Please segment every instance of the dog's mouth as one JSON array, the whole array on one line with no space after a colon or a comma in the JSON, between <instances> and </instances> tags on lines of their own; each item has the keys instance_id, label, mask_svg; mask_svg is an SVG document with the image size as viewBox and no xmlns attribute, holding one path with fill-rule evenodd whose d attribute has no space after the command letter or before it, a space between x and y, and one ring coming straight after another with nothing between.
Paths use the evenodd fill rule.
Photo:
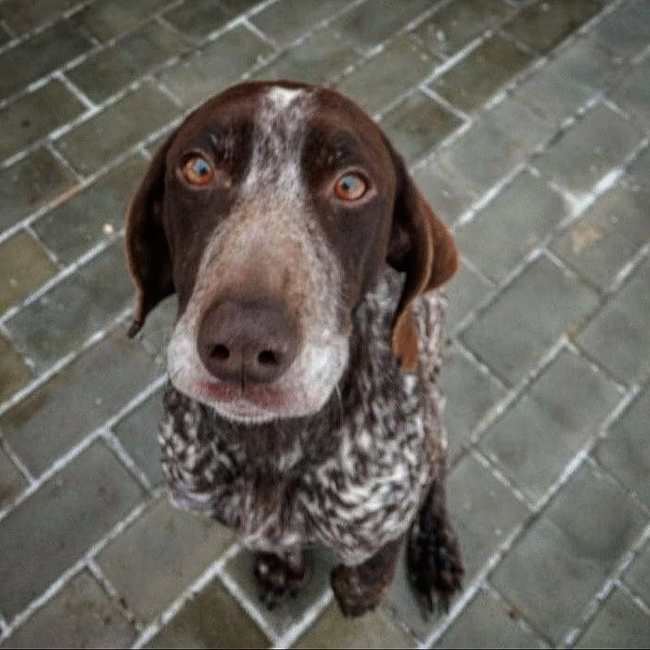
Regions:
<instances>
[{"instance_id":1,"label":"dog's mouth","mask_svg":"<svg viewBox=\"0 0 650 650\"><path fill-rule=\"evenodd\" d=\"M287 409L288 401L285 394L272 386L258 385L251 385L245 386L207 381L202 381L197 384L197 393L218 412L223 416L229 419L242 422L251 423L267 421L274 418L279 413Z\"/></svg>"}]
</instances>

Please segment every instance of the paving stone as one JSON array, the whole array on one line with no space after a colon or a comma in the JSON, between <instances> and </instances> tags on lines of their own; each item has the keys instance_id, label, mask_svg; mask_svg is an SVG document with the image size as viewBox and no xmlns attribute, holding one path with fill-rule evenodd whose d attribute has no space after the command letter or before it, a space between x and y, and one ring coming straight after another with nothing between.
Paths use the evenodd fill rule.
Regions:
<instances>
[{"instance_id":1,"label":"paving stone","mask_svg":"<svg viewBox=\"0 0 650 650\"><path fill-rule=\"evenodd\" d=\"M148 163L144 158L137 156L129 159L99 178L85 189L46 214L35 222L32 227L40 239L56 256L63 264L68 264L76 260L95 246L110 239L124 227L124 217L129 199L144 176Z\"/></svg>"},{"instance_id":2,"label":"paving stone","mask_svg":"<svg viewBox=\"0 0 650 650\"><path fill-rule=\"evenodd\" d=\"M104 42L136 27L140 23L149 18L155 12L162 9L167 5L171 4L171 0L141 0L137 2L130 0L108 0L98 3L93 3L74 15L71 19L80 31L92 38Z\"/></svg>"},{"instance_id":3,"label":"paving stone","mask_svg":"<svg viewBox=\"0 0 650 650\"><path fill-rule=\"evenodd\" d=\"M613 12L600 21L594 29L595 36L601 43L619 55L626 57L631 57L645 48L650 38L650 7L645 0L635 0L624 3Z\"/></svg>"},{"instance_id":4,"label":"paving stone","mask_svg":"<svg viewBox=\"0 0 650 650\"><path fill-rule=\"evenodd\" d=\"M123 330L118 329L105 340L89 350L0 417L0 429L11 446L33 473L40 474L50 463L113 415L140 391L147 387L161 374L161 370L140 347L129 341Z\"/></svg>"},{"instance_id":5,"label":"paving stone","mask_svg":"<svg viewBox=\"0 0 650 650\"><path fill-rule=\"evenodd\" d=\"M401 94L422 80L432 72L434 64L430 56L421 51L413 41L405 36L398 38L378 54L356 69L337 84L337 90L355 101L370 114L379 111Z\"/></svg>"},{"instance_id":6,"label":"paving stone","mask_svg":"<svg viewBox=\"0 0 650 650\"><path fill-rule=\"evenodd\" d=\"M20 303L57 273L57 267L50 259L43 247L31 234L24 230L18 232L0 244L0 314L9 308Z\"/></svg>"},{"instance_id":7,"label":"paving stone","mask_svg":"<svg viewBox=\"0 0 650 650\"><path fill-rule=\"evenodd\" d=\"M38 149L10 167L0 170L0 229L8 228L35 211L76 184L74 177L50 152L44 149Z\"/></svg>"},{"instance_id":8,"label":"paving stone","mask_svg":"<svg viewBox=\"0 0 650 650\"><path fill-rule=\"evenodd\" d=\"M407 164L420 158L460 126L463 121L424 93L417 91L403 100L383 116L381 125L397 151L403 156Z\"/></svg>"},{"instance_id":9,"label":"paving stone","mask_svg":"<svg viewBox=\"0 0 650 650\"><path fill-rule=\"evenodd\" d=\"M579 357L564 349L552 363L527 391L521 399L484 433L480 445L484 451L532 502L537 502L556 481L581 447L596 434L603 422L622 397L616 385Z\"/></svg>"},{"instance_id":10,"label":"paving stone","mask_svg":"<svg viewBox=\"0 0 650 650\"><path fill-rule=\"evenodd\" d=\"M240 649L269 647L269 642L253 621L219 582L215 580L202 592L187 604L157 636L144 647L151 648L227 648Z\"/></svg>"},{"instance_id":11,"label":"paving stone","mask_svg":"<svg viewBox=\"0 0 650 650\"><path fill-rule=\"evenodd\" d=\"M448 71L431 83L430 87L454 105L467 112L475 111L503 86L532 62L533 57L511 41L496 35L488 39Z\"/></svg>"},{"instance_id":12,"label":"paving stone","mask_svg":"<svg viewBox=\"0 0 650 650\"><path fill-rule=\"evenodd\" d=\"M594 185L610 171L619 166L640 142L643 136L637 128L604 104L598 104L585 115L584 119L573 125L535 161L535 166L545 175L553 181L578 196L591 191Z\"/></svg>"},{"instance_id":13,"label":"paving stone","mask_svg":"<svg viewBox=\"0 0 650 650\"><path fill-rule=\"evenodd\" d=\"M433 54L446 58L452 55L475 38L489 29L493 29L509 15L514 12L514 8L501 0L483 0L479 2L472 0L457 0L443 5L411 32L421 45Z\"/></svg>"},{"instance_id":14,"label":"paving stone","mask_svg":"<svg viewBox=\"0 0 650 650\"><path fill-rule=\"evenodd\" d=\"M26 32L54 19L64 12L72 8L78 4L78 0L41 0L37 3L27 2L23 0L7 0L0 5L0 21L2 21L13 31L17 33Z\"/></svg>"},{"instance_id":15,"label":"paving stone","mask_svg":"<svg viewBox=\"0 0 650 650\"><path fill-rule=\"evenodd\" d=\"M629 406L610 428L609 435L599 443L593 453L600 463L628 488L632 490L650 507L650 485L648 481L648 477L650 470L650 449L647 443L648 435L648 422L650 422L650 390L646 389L644 393Z\"/></svg>"},{"instance_id":16,"label":"paving stone","mask_svg":"<svg viewBox=\"0 0 650 650\"><path fill-rule=\"evenodd\" d=\"M0 598L3 614L10 619L41 593L64 571L81 558L84 553L132 510L143 499L143 492L116 458L100 443L94 443L8 515L0 527L0 545L3 549L0 559Z\"/></svg>"},{"instance_id":17,"label":"paving stone","mask_svg":"<svg viewBox=\"0 0 650 650\"><path fill-rule=\"evenodd\" d=\"M0 54L0 70L12 72L0 76L0 97L8 96L17 92L29 84L46 75L87 51L92 47L91 41L80 34L69 22L64 20L56 23L52 26Z\"/></svg>"},{"instance_id":18,"label":"paving stone","mask_svg":"<svg viewBox=\"0 0 650 650\"><path fill-rule=\"evenodd\" d=\"M472 350L503 378L514 383L520 380L558 338L564 332L572 328L598 305L598 295L574 276L556 266L546 256L541 256L531 263L521 275L515 279L462 335L463 340Z\"/></svg>"},{"instance_id":19,"label":"paving stone","mask_svg":"<svg viewBox=\"0 0 650 650\"><path fill-rule=\"evenodd\" d=\"M238 15L249 11L256 5L260 4L260 0L220 0L220 5L224 7L226 11L233 15Z\"/></svg>"},{"instance_id":20,"label":"paving stone","mask_svg":"<svg viewBox=\"0 0 650 650\"><path fill-rule=\"evenodd\" d=\"M521 263L527 254L539 245L542 240L567 216L567 209L561 197L550 189L542 179L534 176L527 171L523 171L492 201L475 215L473 220L455 232L455 239L458 247L479 269L487 277L497 282L502 281L516 265Z\"/></svg>"},{"instance_id":21,"label":"paving stone","mask_svg":"<svg viewBox=\"0 0 650 650\"><path fill-rule=\"evenodd\" d=\"M297 47L289 49L268 65L261 68L252 78L269 80L289 79L306 83L321 84L340 73L358 59L358 55L350 45L339 35L330 28L317 31L306 39Z\"/></svg>"},{"instance_id":22,"label":"paving stone","mask_svg":"<svg viewBox=\"0 0 650 650\"><path fill-rule=\"evenodd\" d=\"M294 40L304 32L313 29L318 23L340 11L345 6L338 0L284 0L281 2L273 3L249 19L251 22L264 33L271 37L280 45L285 45Z\"/></svg>"},{"instance_id":23,"label":"paving stone","mask_svg":"<svg viewBox=\"0 0 650 650\"><path fill-rule=\"evenodd\" d=\"M33 143L74 118L83 112L86 108L65 87L59 80L52 80L44 86L33 92L23 96L4 109L0 111L0 120L3 124L3 129L0 135L0 159L9 157Z\"/></svg>"},{"instance_id":24,"label":"paving stone","mask_svg":"<svg viewBox=\"0 0 650 650\"><path fill-rule=\"evenodd\" d=\"M632 590L636 594L643 598L646 604L650 602L650 544L646 543L645 547L642 551L636 558L630 567L626 572L624 577L624 581Z\"/></svg>"},{"instance_id":25,"label":"paving stone","mask_svg":"<svg viewBox=\"0 0 650 650\"><path fill-rule=\"evenodd\" d=\"M608 597L593 621L576 645L576 648L631 648L646 649L650 643L650 617L625 593L616 587Z\"/></svg>"},{"instance_id":26,"label":"paving stone","mask_svg":"<svg viewBox=\"0 0 650 650\"><path fill-rule=\"evenodd\" d=\"M75 577L10 637L1 647L24 648L52 647L53 642L57 647L77 648L128 647L135 641L136 633L134 629L117 606L90 575L84 571Z\"/></svg>"},{"instance_id":27,"label":"paving stone","mask_svg":"<svg viewBox=\"0 0 650 650\"><path fill-rule=\"evenodd\" d=\"M650 261L646 260L627 283L603 308L589 323L578 339L581 345L595 358L609 369L624 382L632 382L647 374L650 369L650 329L646 326L650 313L650 297L647 290L650 285Z\"/></svg>"},{"instance_id":28,"label":"paving stone","mask_svg":"<svg viewBox=\"0 0 650 650\"><path fill-rule=\"evenodd\" d=\"M128 149L151 133L161 128L178 114L179 110L166 95L162 94L152 83L146 82L140 88L81 124L55 142L55 147L83 174L91 174L114 157ZM93 143L92 147L87 146L89 142Z\"/></svg>"},{"instance_id":29,"label":"paving stone","mask_svg":"<svg viewBox=\"0 0 650 650\"><path fill-rule=\"evenodd\" d=\"M389 11L385 10L373 11L368 3L363 3L341 16L331 23L331 27L342 35L344 39L362 50L368 50L384 41L431 7L436 4L435 0L410 0L406 2L400 2Z\"/></svg>"},{"instance_id":30,"label":"paving stone","mask_svg":"<svg viewBox=\"0 0 650 650\"><path fill-rule=\"evenodd\" d=\"M239 26L226 32L195 55L164 71L160 76L162 82L187 106L200 103L234 83L247 71L271 53L272 49L257 36L243 26Z\"/></svg>"},{"instance_id":31,"label":"paving stone","mask_svg":"<svg viewBox=\"0 0 650 650\"><path fill-rule=\"evenodd\" d=\"M17 352L6 338L0 335L0 403L3 402L27 384L32 377L31 372L24 360Z\"/></svg>"},{"instance_id":32,"label":"paving stone","mask_svg":"<svg viewBox=\"0 0 650 650\"><path fill-rule=\"evenodd\" d=\"M487 299L493 288L485 279L467 265L462 263L460 269L445 287L448 298L448 308L446 319L449 331L453 332L465 317L481 303Z\"/></svg>"},{"instance_id":33,"label":"paving stone","mask_svg":"<svg viewBox=\"0 0 650 650\"><path fill-rule=\"evenodd\" d=\"M519 624L513 614L513 609L494 595L481 590L451 627L433 647L438 648L497 648L539 648L544 646Z\"/></svg>"},{"instance_id":34,"label":"paving stone","mask_svg":"<svg viewBox=\"0 0 650 650\"><path fill-rule=\"evenodd\" d=\"M253 554L249 551L243 549L227 563L225 573L235 580L239 587L252 603L256 603L262 616L269 627L278 636L288 631L291 626L301 621L306 613L324 594L329 587L330 581L330 571L336 565L335 557L321 549L310 549L305 552L305 558L309 567L310 575L307 583L303 586L295 597L280 602L277 606L270 610L263 605L259 596L260 589L253 573Z\"/></svg>"},{"instance_id":35,"label":"paving stone","mask_svg":"<svg viewBox=\"0 0 650 650\"><path fill-rule=\"evenodd\" d=\"M139 467L143 470L153 486L163 483L164 479L162 472L160 456L160 449L157 437L163 414L162 396L163 388L157 390L141 404L113 426L113 430L123 445Z\"/></svg>"},{"instance_id":36,"label":"paving stone","mask_svg":"<svg viewBox=\"0 0 650 650\"><path fill-rule=\"evenodd\" d=\"M345 618L341 613L336 604L332 603L309 630L298 642L294 647L299 648L347 648L351 650L357 648L416 648L415 640L395 625L384 610L378 609L360 618L354 619Z\"/></svg>"},{"instance_id":37,"label":"paving stone","mask_svg":"<svg viewBox=\"0 0 650 650\"><path fill-rule=\"evenodd\" d=\"M27 487L27 482L5 452L0 447L0 511L11 502ZM0 338L0 346L3 344Z\"/></svg>"},{"instance_id":38,"label":"paving stone","mask_svg":"<svg viewBox=\"0 0 650 650\"><path fill-rule=\"evenodd\" d=\"M444 421L448 434L448 452L451 462L455 460L465 443L469 442L469 435L492 406L505 395L505 391L496 380L456 348L452 348L451 354L447 352L441 376L441 382L446 401Z\"/></svg>"},{"instance_id":39,"label":"paving stone","mask_svg":"<svg viewBox=\"0 0 650 650\"><path fill-rule=\"evenodd\" d=\"M650 129L650 87L647 83L647 79L650 78L650 55L644 61L633 68L625 75L622 82L609 94L613 101L621 108L636 119L645 129Z\"/></svg>"},{"instance_id":40,"label":"paving stone","mask_svg":"<svg viewBox=\"0 0 650 650\"><path fill-rule=\"evenodd\" d=\"M66 76L96 103L100 103L133 81L164 61L180 53L186 46L185 42L178 34L156 22L151 22L120 39L113 45L89 57L78 66L67 72Z\"/></svg>"},{"instance_id":41,"label":"paving stone","mask_svg":"<svg viewBox=\"0 0 650 650\"><path fill-rule=\"evenodd\" d=\"M516 100L506 99L486 113L453 143L440 154L439 159L441 165L447 174L461 181L472 191L479 194L487 190L516 166L525 160L532 150L550 137L553 127Z\"/></svg>"},{"instance_id":42,"label":"paving stone","mask_svg":"<svg viewBox=\"0 0 650 650\"><path fill-rule=\"evenodd\" d=\"M577 471L541 518L529 529L521 540L509 553L493 575L492 581L508 601L513 603L533 625L557 644L572 627L579 623L583 610L603 584L622 556L636 539L645 525L646 517L625 493L609 479L596 472L587 464L583 464ZM549 598L549 585L558 586Z\"/></svg>"},{"instance_id":43,"label":"paving stone","mask_svg":"<svg viewBox=\"0 0 650 650\"><path fill-rule=\"evenodd\" d=\"M226 11L213 0L194 0L193 2L180 5L163 14L163 18L179 31L198 42L213 32L223 27L231 18L230 14Z\"/></svg>"},{"instance_id":44,"label":"paving stone","mask_svg":"<svg viewBox=\"0 0 650 650\"><path fill-rule=\"evenodd\" d=\"M543 54L547 53L601 10L603 2L595 0L540 0L525 7L510 21L503 28L520 41Z\"/></svg>"},{"instance_id":45,"label":"paving stone","mask_svg":"<svg viewBox=\"0 0 650 650\"><path fill-rule=\"evenodd\" d=\"M570 228L553 242L552 249L584 277L604 288L610 285L616 276L638 251L650 235L650 228L647 217L647 206L650 202L650 189L643 190L625 180L599 197L582 218L572 224Z\"/></svg>"},{"instance_id":46,"label":"paving stone","mask_svg":"<svg viewBox=\"0 0 650 650\"><path fill-rule=\"evenodd\" d=\"M21 310L7 322L7 327L19 350L27 352L38 370L44 370L73 350L95 332L103 328L129 305L133 294L133 288L127 272L123 241L119 238L105 250Z\"/></svg>"},{"instance_id":47,"label":"paving stone","mask_svg":"<svg viewBox=\"0 0 650 650\"><path fill-rule=\"evenodd\" d=\"M149 621L167 606L205 570L212 561L216 560L232 541L233 534L213 520L173 508L164 496L131 526L107 546L96 559L111 583L125 600L128 606L140 620Z\"/></svg>"}]
</instances>

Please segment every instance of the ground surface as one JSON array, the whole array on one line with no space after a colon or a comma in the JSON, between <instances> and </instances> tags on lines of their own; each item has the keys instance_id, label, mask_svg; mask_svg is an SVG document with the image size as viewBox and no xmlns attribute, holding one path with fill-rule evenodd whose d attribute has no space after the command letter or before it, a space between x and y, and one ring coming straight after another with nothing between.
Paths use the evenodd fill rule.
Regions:
<instances>
[{"instance_id":1,"label":"ground surface","mask_svg":"<svg viewBox=\"0 0 650 650\"><path fill-rule=\"evenodd\" d=\"M0 0L0 646L263 646L272 644L322 647L607 646L647 647L650 642L650 213L650 2L643 0L478 1L202 0ZM225 530L171 509L164 498L154 436L164 370L160 352L173 304L161 309L135 344L124 336L132 294L122 255L123 206L161 138L189 109L216 91L243 78L298 78L335 85L374 114L409 161L416 178L441 217L452 226L463 255L463 269L450 285L452 347L444 372L451 451L450 500L467 560L466 591L448 614L423 621L400 575L384 608L358 622L343 621L327 587L328 562L318 556L313 582L295 602L272 613L260 609L249 573L249 560Z\"/></svg>"}]
</instances>

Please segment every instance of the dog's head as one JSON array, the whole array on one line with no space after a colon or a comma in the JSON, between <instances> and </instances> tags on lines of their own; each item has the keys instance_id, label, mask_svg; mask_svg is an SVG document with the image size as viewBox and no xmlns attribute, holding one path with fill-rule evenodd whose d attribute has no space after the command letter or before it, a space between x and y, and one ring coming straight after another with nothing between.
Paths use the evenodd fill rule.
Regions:
<instances>
[{"instance_id":1,"label":"dog's head","mask_svg":"<svg viewBox=\"0 0 650 650\"><path fill-rule=\"evenodd\" d=\"M406 274L403 291L393 320L392 349L405 370L413 370L418 344L410 313L411 302L419 295L444 283L457 269L457 253L449 232L433 213L407 173L404 164L375 123L352 102L332 90L288 82L255 82L234 86L196 109L160 148L128 208L126 243L130 270L138 292L132 335L140 329L149 311L165 296L177 292L178 316L168 348L168 368L171 380L178 389L230 419L249 423L316 413L327 401L348 363L352 313L387 264Z\"/></svg>"}]
</instances>

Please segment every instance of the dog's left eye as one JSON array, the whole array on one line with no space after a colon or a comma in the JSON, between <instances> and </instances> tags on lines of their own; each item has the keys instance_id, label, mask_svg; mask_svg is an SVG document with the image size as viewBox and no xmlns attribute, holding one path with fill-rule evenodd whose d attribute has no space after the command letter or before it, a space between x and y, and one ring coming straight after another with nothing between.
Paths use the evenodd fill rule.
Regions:
<instances>
[{"instance_id":1,"label":"dog's left eye","mask_svg":"<svg viewBox=\"0 0 650 650\"><path fill-rule=\"evenodd\" d=\"M182 172L185 179L189 184L197 186L204 186L210 183L213 179L215 175L214 169L210 163L203 157L199 155L193 155L187 159L182 168Z\"/></svg>"},{"instance_id":2,"label":"dog's left eye","mask_svg":"<svg viewBox=\"0 0 650 650\"><path fill-rule=\"evenodd\" d=\"M367 187L366 181L359 175L355 173L347 173L340 177L336 182L334 189L337 198L346 201L354 201L358 200L366 193Z\"/></svg>"}]
</instances>

